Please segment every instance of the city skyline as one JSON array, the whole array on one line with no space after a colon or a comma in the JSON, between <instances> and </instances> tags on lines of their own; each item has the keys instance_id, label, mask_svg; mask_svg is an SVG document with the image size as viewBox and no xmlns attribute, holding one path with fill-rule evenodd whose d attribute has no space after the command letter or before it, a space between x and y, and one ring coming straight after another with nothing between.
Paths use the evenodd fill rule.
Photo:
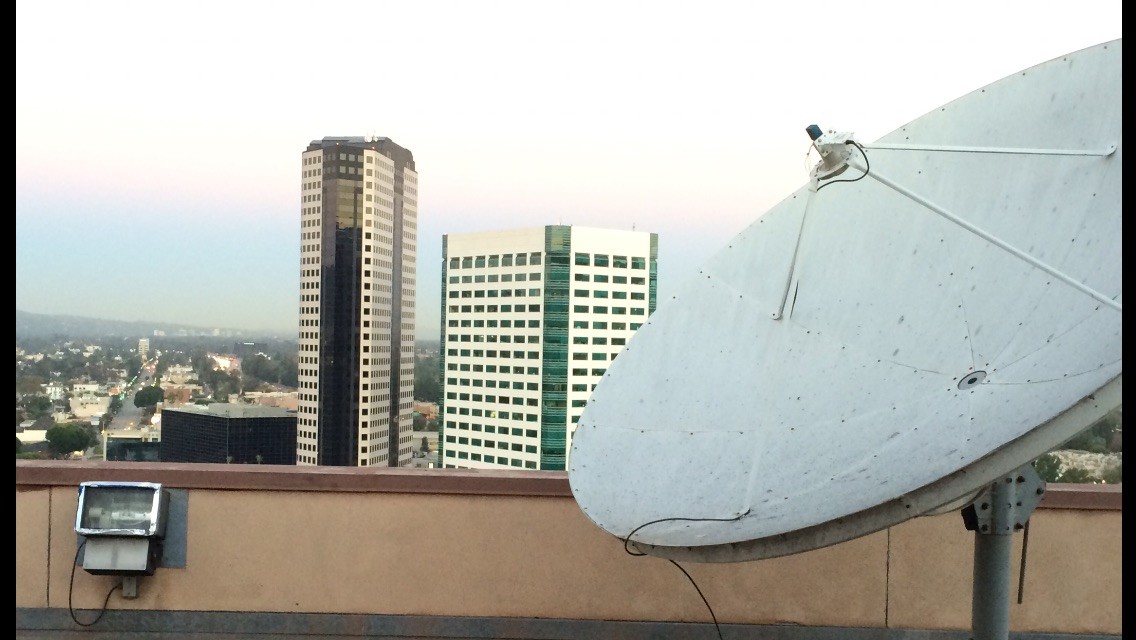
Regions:
<instances>
[{"instance_id":1,"label":"city skyline","mask_svg":"<svg viewBox=\"0 0 1136 640\"><path fill-rule=\"evenodd\" d=\"M772 8L758 3L663 4L609 3L331 3L352 24L391 24L380 39L357 37L326 41L311 37L312 15L287 6L199 4L191 15L170 7L121 2L105 5L17 2L17 308L27 312L294 333L298 322L300 169L294 149L324 135L386 136L414 150L421 177L416 335L426 341L438 336L443 234L562 224L658 233L660 300L737 234L808 179L808 124L851 131L868 142L967 92L1053 57L1121 37L1121 2L1088 2L1077 6L970 2L918 15L909 3L877 2L870 13L835 2ZM338 57L392 57L385 81L369 87L328 62ZM308 83L357 87L350 101L309 98Z\"/></svg>"}]
</instances>

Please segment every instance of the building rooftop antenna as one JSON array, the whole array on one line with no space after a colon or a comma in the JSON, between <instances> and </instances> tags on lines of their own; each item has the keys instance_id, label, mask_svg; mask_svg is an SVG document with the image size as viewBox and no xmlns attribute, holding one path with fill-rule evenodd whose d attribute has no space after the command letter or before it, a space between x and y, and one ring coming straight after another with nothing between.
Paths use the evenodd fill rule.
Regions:
<instances>
[{"instance_id":1,"label":"building rooftop antenna","mask_svg":"<svg viewBox=\"0 0 1136 640\"><path fill-rule=\"evenodd\" d=\"M730 563L782 556L842 543L918 517L958 509L975 540L972 622L976 640L1007 638L1012 534L1024 528L1045 487L1031 464L1120 405L1122 396L1121 40L1117 39L1044 62L951 101L869 144L846 132L804 127L820 157L807 184L750 224L659 306L610 367L589 400L573 436L568 460L570 488L589 520L638 552L675 560Z\"/></svg>"}]
</instances>

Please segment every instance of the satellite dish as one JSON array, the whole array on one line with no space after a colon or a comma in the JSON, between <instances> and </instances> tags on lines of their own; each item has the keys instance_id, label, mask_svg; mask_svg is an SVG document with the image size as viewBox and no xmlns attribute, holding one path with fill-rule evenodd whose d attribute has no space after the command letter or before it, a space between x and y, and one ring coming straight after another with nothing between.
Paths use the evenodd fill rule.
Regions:
<instances>
[{"instance_id":1,"label":"satellite dish","mask_svg":"<svg viewBox=\"0 0 1136 640\"><path fill-rule=\"evenodd\" d=\"M675 560L710 562L748 561L807 551L872 533L918 516L960 507L1001 479L1082 431L1121 403L1121 121L1121 45L1119 39L1050 60L960 97L867 145L847 134L806 127L819 157L812 180L752 223L660 305L611 366L593 393L572 438L568 476L577 504L596 525L643 553Z\"/></svg>"}]
</instances>

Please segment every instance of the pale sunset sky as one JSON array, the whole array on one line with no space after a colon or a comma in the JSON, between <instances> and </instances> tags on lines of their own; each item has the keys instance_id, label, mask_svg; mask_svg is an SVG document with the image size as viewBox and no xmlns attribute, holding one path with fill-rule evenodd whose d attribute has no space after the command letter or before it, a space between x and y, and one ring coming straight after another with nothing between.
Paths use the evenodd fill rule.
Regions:
<instances>
[{"instance_id":1,"label":"pale sunset sky","mask_svg":"<svg viewBox=\"0 0 1136 640\"><path fill-rule=\"evenodd\" d=\"M16 0L16 308L29 312L253 330L295 336L298 321L301 154L311 141L327 136L384 136L413 151L419 177L418 340L438 339L442 234L562 224L657 232L660 299L758 217L807 182L810 162L806 125L849 131L867 143L968 92L1049 59L1121 37L1121 1L792 2L738 1L476 1L166 2Z\"/></svg>"}]
</instances>

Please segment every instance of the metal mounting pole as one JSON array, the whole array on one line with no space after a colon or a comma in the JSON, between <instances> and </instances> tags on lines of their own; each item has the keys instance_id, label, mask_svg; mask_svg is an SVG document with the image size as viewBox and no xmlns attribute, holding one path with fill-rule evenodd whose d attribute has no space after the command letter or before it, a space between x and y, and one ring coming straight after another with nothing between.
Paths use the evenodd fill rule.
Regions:
<instances>
[{"instance_id":1,"label":"metal mounting pole","mask_svg":"<svg viewBox=\"0 0 1136 640\"><path fill-rule=\"evenodd\" d=\"M1009 640L1011 553L1014 532L1022 530L1044 492L1044 483L1030 464L1013 473L998 479L962 510L965 527L975 532L972 603L972 640Z\"/></svg>"}]
</instances>

